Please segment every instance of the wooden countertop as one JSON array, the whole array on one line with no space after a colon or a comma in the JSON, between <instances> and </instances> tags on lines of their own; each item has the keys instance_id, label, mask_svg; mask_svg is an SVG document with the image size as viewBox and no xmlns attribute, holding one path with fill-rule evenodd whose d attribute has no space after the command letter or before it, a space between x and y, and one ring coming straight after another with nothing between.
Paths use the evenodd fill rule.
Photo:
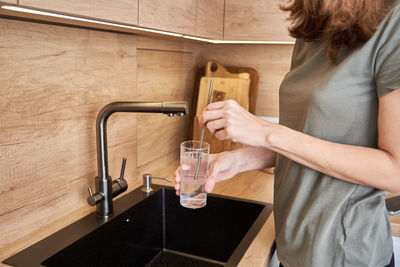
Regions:
<instances>
[{"instance_id":1,"label":"wooden countertop","mask_svg":"<svg viewBox=\"0 0 400 267\"><path fill-rule=\"evenodd\" d=\"M273 174L263 171L249 171L238 175L232 179L219 183L216 186L213 193L228 196L272 203L273 199ZM36 231L14 242L9 246L0 252L0 266L10 266L1 263L2 260L35 243L79 219L88 214L93 208L89 206L69 214L63 218L47 225ZM260 230L258 234L249 247L239 265L243 267L252 266L267 266L272 255L271 250L274 243L274 228L273 215L271 215ZM153 171L152 175L173 178L173 173L176 167L168 167L161 170L163 171ZM154 183L171 186L172 185L158 180ZM168 166L173 166L173 163ZM138 186L132 185L136 188Z\"/></svg>"},{"instance_id":2,"label":"wooden countertop","mask_svg":"<svg viewBox=\"0 0 400 267\"><path fill-rule=\"evenodd\" d=\"M228 196L265 202L269 203L273 203L273 174L268 170L260 171L250 171L239 174L234 178L217 184L213 193ZM267 266L273 253L274 237L274 219L272 213L247 250L239 265L243 267L252 266ZM48 225L39 231L33 233L13 243L6 251L2 251L1 256L10 256L40 240L71 223L84 216L88 213L88 208L77 211L60 220ZM394 236L400 236L400 214L389 216L391 223ZM169 167L157 172L151 173L156 176L161 176L173 178L173 172L175 168ZM171 184L158 180L154 183L171 186ZM1 263L0 266L8 266Z\"/></svg>"},{"instance_id":3,"label":"wooden countertop","mask_svg":"<svg viewBox=\"0 0 400 267\"><path fill-rule=\"evenodd\" d=\"M259 170L240 173L233 178L216 184L213 193L221 195L246 199L259 201L269 203L273 203L273 173L268 169L264 171ZM243 267L253 266L256 267L267 266L274 252L272 249L274 244L274 219L273 214L271 214L249 247L238 266ZM161 181L157 181L156 184L171 185L162 181Z\"/></svg>"},{"instance_id":4,"label":"wooden countertop","mask_svg":"<svg viewBox=\"0 0 400 267\"><path fill-rule=\"evenodd\" d=\"M397 214L393 215L389 215L389 217L391 224L392 228L392 232L393 236L395 236L400 237L400 214Z\"/></svg>"},{"instance_id":5,"label":"wooden countertop","mask_svg":"<svg viewBox=\"0 0 400 267\"><path fill-rule=\"evenodd\" d=\"M392 235L395 236L400 237L400 212L399 214L391 215L389 215L389 219L391 223L392 229ZM388 193L387 198L390 198L396 196L396 194L390 193Z\"/></svg>"},{"instance_id":6,"label":"wooden countertop","mask_svg":"<svg viewBox=\"0 0 400 267\"><path fill-rule=\"evenodd\" d=\"M219 194L235 197L255 200L269 203L273 203L273 174L267 170L265 171L251 171L242 173L231 179L217 184L213 192ZM251 266L267 266L273 254L274 236L274 220L273 213L272 213L251 244L238 266L244 267Z\"/></svg>"}]
</instances>

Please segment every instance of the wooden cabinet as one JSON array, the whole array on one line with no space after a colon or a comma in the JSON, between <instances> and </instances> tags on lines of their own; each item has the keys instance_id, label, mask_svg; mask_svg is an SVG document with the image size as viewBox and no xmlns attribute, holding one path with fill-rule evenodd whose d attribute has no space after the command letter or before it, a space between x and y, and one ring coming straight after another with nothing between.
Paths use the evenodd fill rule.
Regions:
<instances>
[{"instance_id":1,"label":"wooden cabinet","mask_svg":"<svg viewBox=\"0 0 400 267\"><path fill-rule=\"evenodd\" d=\"M98 0L94 1L90 0L20 0L18 4L22 5L55 11L68 13L96 18L116 21L131 24L138 25L138 0L115 0L111 1L105 0Z\"/></svg>"},{"instance_id":2,"label":"wooden cabinet","mask_svg":"<svg viewBox=\"0 0 400 267\"><path fill-rule=\"evenodd\" d=\"M18 0L3 0L1 1L5 3L18 4L17 1Z\"/></svg>"},{"instance_id":3,"label":"wooden cabinet","mask_svg":"<svg viewBox=\"0 0 400 267\"><path fill-rule=\"evenodd\" d=\"M224 6L224 0L198 0L197 3L196 26L196 31L195 35L209 38L218 39L223 39L223 28Z\"/></svg>"},{"instance_id":4,"label":"wooden cabinet","mask_svg":"<svg viewBox=\"0 0 400 267\"><path fill-rule=\"evenodd\" d=\"M286 19L288 15L279 9L280 0L254 0L250 1L236 0L225 0L224 40L252 40L275 41L293 41L294 39L288 35L288 29L289 23Z\"/></svg>"},{"instance_id":5,"label":"wooden cabinet","mask_svg":"<svg viewBox=\"0 0 400 267\"><path fill-rule=\"evenodd\" d=\"M239 40L288 41L294 41L288 34L289 21L285 18L289 15L279 9L280 0L254 0L250 1L236 0L116 0L112 1L102 0L93 1L89 0L2 0L4 1L30 7L49 10L108 20L151 28L212 39Z\"/></svg>"},{"instance_id":6,"label":"wooden cabinet","mask_svg":"<svg viewBox=\"0 0 400 267\"><path fill-rule=\"evenodd\" d=\"M139 0L139 26L152 28L209 38L222 39L223 33L224 0Z\"/></svg>"}]
</instances>

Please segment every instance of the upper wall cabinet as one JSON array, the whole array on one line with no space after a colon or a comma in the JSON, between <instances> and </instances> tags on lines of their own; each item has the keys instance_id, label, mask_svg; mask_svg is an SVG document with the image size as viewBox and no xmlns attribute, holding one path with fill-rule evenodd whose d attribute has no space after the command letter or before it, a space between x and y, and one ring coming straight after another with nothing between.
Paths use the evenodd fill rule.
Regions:
<instances>
[{"instance_id":1,"label":"upper wall cabinet","mask_svg":"<svg viewBox=\"0 0 400 267\"><path fill-rule=\"evenodd\" d=\"M18 4L18 1L16 0L2 0L2 2L14 4Z\"/></svg>"},{"instance_id":2,"label":"upper wall cabinet","mask_svg":"<svg viewBox=\"0 0 400 267\"><path fill-rule=\"evenodd\" d=\"M279 0L253 0L249 1L237 0L225 0L225 16L224 39L229 40L252 40L275 41L293 41L294 39L288 35L288 29L289 23L286 19L288 15L279 9L279 4L283 2Z\"/></svg>"},{"instance_id":3,"label":"upper wall cabinet","mask_svg":"<svg viewBox=\"0 0 400 267\"><path fill-rule=\"evenodd\" d=\"M139 0L139 26L152 28L169 31L198 36L209 38L222 39L223 35L224 0Z\"/></svg>"},{"instance_id":4,"label":"upper wall cabinet","mask_svg":"<svg viewBox=\"0 0 400 267\"><path fill-rule=\"evenodd\" d=\"M107 0L95 0L97 1L89 0L19 0L19 4L22 5L39 8L85 16L121 22L138 25L138 0L115 0L111 1Z\"/></svg>"}]
</instances>

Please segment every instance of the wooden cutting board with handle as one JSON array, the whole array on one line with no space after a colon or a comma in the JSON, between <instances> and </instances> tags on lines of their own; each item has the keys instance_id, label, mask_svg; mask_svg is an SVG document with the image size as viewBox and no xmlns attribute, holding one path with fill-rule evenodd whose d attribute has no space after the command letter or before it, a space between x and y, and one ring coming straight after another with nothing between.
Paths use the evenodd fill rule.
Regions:
<instances>
[{"instance_id":1,"label":"wooden cutting board with handle","mask_svg":"<svg viewBox=\"0 0 400 267\"><path fill-rule=\"evenodd\" d=\"M244 109L249 110L249 99L250 79L246 78L225 78L213 77L214 81L211 96L210 102L223 101L223 100L232 99L239 103ZM201 128L197 120L197 116L199 116L207 104L207 101L211 77L202 77L200 81L196 110L193 127L193 140L200 140L201 134ZM210 144L210 152L215 153L232 150L243 146L239 143L235 143L229 140L219 140L207 130L205 132L204 141Z\"/></svg>"},{"instance_id":2,"label":"wooden cutting board with handle","mask_svg":"<svg viewBox=\"0 0 400 267\"><path fill-rule=\"evenodd\" d=\"M259 77L258 72L254 68L246 67L224 66L216 61L212 60L207 62L205 68L202 68L201 75L197 76L199 80L201 76L215 77L234 78L242 78L251 80L250 84L249 95L249 110L252 114L256 114L256 102L258 93L258 89Z\"/></svg>"}]
</instances>

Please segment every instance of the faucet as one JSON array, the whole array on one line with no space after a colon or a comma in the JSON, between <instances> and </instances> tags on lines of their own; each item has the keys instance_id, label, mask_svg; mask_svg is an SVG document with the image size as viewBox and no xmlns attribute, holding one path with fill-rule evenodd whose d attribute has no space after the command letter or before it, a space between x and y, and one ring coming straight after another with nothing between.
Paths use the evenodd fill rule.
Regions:
<instances>
[{"instance_id":1,"label":"faucet","mask_svg":"<svg viewBox=\"0 0 400 267\"><path fill-rule=\"evenodd\" d=\"M100 217L106 218L113 215L113 206L112 199L127 190L128 185L124 177L124 173L126 161L124 157L122 164L120 177L113 181L108 172L107 136L106 126L108 117L116 112L134 112L157 113L163 113L171 117L175 115L182 116L186 115L187 111L187 103L184 101L178 101L176 102L113 102L103 107L97 116L96 127L97 159L98 171L98 175L95 179L95 184L96 192L93 194L91 187L88 188L89 196L87 199L88 204L92 206L96 205L97 216Z\"/></svg>"}]
</instances>

